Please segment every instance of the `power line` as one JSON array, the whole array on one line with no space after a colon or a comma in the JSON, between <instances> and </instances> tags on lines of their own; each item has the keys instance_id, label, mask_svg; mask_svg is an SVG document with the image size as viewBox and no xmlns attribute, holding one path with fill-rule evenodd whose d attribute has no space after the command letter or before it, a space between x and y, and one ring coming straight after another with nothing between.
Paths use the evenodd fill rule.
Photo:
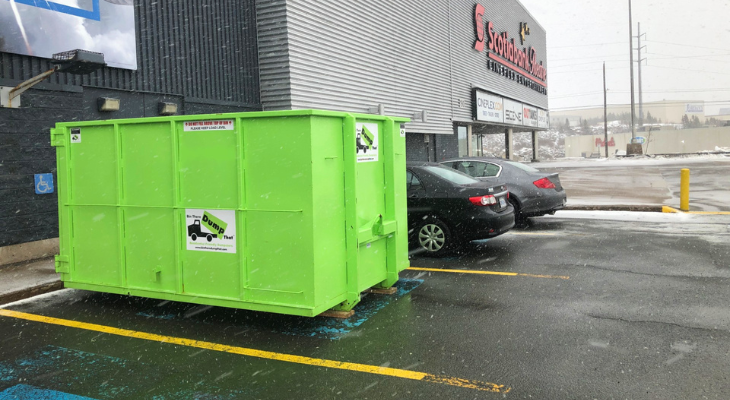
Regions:
<instances>
[{"instance_id":1,"label":"power line","mask_svg":"<svg viewBox=\"0 0 730 400\"><path fill-rule=\"evenodd\" d=\"M570 107L550 108L550 111L562 111L583 110L597 108L603 108L603 104L598 105L588 105L584 106ZM700 103L701 102L707 105L730 105L730 100L716 101L704 101L698 100L694 102ZM663 101L660 103L667 104L681 104L692 103L692 100L687 100L685 101ZM630 104L624 103L618 104L609 104L609 106L621 106L630 107ZM659 102L651 102L647 104L657 103Z\"/></svg>"},{"instance_id":2,"label":"power line","mask_svg":"<svg viewBox=\"0 0 730 400\"><path fill-rule=\"evenodd\" d=\"M664 44L671 45L687 47L706 49L712 50L723 51L730 51L730 48L725 48L723 49L710 47L706 47L694 45L691 45L676 43L667 42L650 40L646 39L647 42Z\"/></svg>"},{"instance_id":3,"label":"power line","mask_svg":"<svg viewBox=\"0 0 730 400\"><path fill-rule=\"evenodd\" d=\"M604 58L621 56L625 56L626 55L622 53L622 54L609 55L605 56L603 55L597 56L581 57L567 58L554 60L550 59L549 60L550 63L555 62L561 61L578 60L586 59L599 58Z\"/></svg>"},{"instance_id":4,"label":"power line","mask_svg":"<svg viewBox=\"0 0 730 400\"><path fill-rule=\"evenodd\" d=\"M586 72L599 71L602 69L588 69L586 70L568 71L564 71L550 72L549 75L552 74L574 73L581 72ZM607 69L611 70L622 69L626 69L630 67L614 67L612 68L607 68Z\"/></svg>"},{"instance_id":5,"label":"power line","mask_svg":"<svg viewBox=\"0 0 730 400\"><path fill-rule=\"evenodd\" d=\"M717 90L711 89L713 90L678 90L656 91L644 91L644 93L653 94L662 94L685 93L696 93L719 92L730 92L730 89L721 89ZM599 91L600 92L594 92L578 93L560 96L550 96L549 98L552 100L579 97L593 96L604 93ZM608 93L609 95L614 94L614 95L631 93L628 91L609 91Z\"/></svg>"},{"instance_id":6,"label":"power line","mask_svg":"<svg viewBox=\"0 0 730 400\"><path fill-rule=\"evenodd\" d=\"M693 72L708 73L726 75L730 75L730 73L724 72L718 72L703 70L699 70L680 68L670 67L651 65L646 65L649 67L665 69L679 70L680 71Z\"/></svg>"},{"instance_id":7,"label":"power line","mask_svg":"<svg viewBox=\"0 0 730 400\"><path fill-rule=\"evenodd\" d=\"M596 46L606 45L621 44L625 44L625 42L608 42L606 43L586 44L577 45L557 46L548 46L548 49L571 48L579 47Z\"/></svg>"},{"instance_id":8,"label":"power line","mask_svg":"<svg viewBox=\"0 0 730 400\"><path fill-rule=\"evenodd\" d=\"M611 60L609 61L595 61L583 63L579 63L567 65L550 66L551 69L569 67L582 65L599 64L605 62L625 62L629 60Z\"/></svg>"}]
</instances>

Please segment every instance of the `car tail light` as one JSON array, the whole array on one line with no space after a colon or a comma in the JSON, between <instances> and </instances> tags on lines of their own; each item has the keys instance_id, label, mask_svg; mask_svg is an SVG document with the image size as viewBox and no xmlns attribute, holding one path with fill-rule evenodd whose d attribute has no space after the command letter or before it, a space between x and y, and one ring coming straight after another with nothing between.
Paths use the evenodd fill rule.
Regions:
<instances>
[{"instance_id":1,"label":"car tail light","mask_svg":"<svg viewBox=\"0 0 730 400\"><path fill-rule=\"evenodd\" d=\"M486 195L484 196L472 197L468 199L475 205L480 206L482 206L494 205L498 203L497 202L496 198L492 195Z\"/></svg>"},{"instance_id":2,"label":"car tail light","mask_svg":"<svg viewBox=\"0 0 730 400\"><path fill-rule=\"evenodd\" d=\"M547 178L543 178L533 182L536 187L543 189L554 189L556 188L554 184Z\"/></svg>"}]
</instances>

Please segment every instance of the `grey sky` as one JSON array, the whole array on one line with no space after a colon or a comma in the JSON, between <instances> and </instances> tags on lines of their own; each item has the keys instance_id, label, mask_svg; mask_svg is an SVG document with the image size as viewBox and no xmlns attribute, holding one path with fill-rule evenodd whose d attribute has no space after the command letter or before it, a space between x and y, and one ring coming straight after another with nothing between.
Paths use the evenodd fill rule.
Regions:
<instances>
[{"instance_id":1,"label":"grey sky","mask_svg":"<svg viewBox=\"0 0 730 400\"><path fill-rule=\"evenodd\" d=\"M118 5L103 1L99 4L102 21L94 21L18 3L17 7L34 55L49 58L55 53L76 49L82 49L104 53L106 62L111 66L132 69L137 68L134 10L132 6ZM0 0L0 36L5 44L2 50L24 54L27 52L22 35L9 2L5 0ZM88 10L92 8L90 0L57 0L58 3Z\"/></svg>"},{"instance_id":2,"label":"grey sky","mask_svg":"<svg viewBox=\"0 0 730 400\"><path fill-rule=\"evenodd\" d=\"M634 35L637 35L636 24L640 21L642 33L646 33L646 59L643 69L644 101L671 100L706 100L706 115L716 114L720 107L730 107L730 26L727 19L730 14L730 0L633 0ZM625 104L630 102L630 87L628 34L628 0L520 0L547 31L549 96L551 110L579 107L602 105L602 62L606 60L609 93L608 104Z\"/></svg>"}]
</instances>

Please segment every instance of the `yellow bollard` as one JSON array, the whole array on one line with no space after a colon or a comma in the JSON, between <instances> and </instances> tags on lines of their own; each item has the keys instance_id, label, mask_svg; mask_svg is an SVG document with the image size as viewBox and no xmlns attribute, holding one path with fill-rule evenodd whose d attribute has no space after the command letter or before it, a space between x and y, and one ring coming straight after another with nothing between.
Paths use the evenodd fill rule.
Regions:
<instances>
[{"instance_id":1,"label":"yellow bollard","mask_svg":"<svg viewBox=\"0 0 730 400\"><path fill-rule=\"evenodd\" d=\"M681 169L680 194L680 210L685 211L689 211L689 200L690 178L690 169Z\"/></svg>"}]
</instances>

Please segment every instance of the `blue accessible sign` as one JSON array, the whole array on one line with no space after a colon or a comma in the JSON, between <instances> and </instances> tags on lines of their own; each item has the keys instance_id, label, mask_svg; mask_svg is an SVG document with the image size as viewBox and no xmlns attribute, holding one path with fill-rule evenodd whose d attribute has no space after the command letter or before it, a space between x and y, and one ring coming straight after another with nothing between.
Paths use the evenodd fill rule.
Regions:
<instances>
[{"instance_id":1,"label":"blue accessible sign","mask_svg":"<svg viewBox=\"0 0 730 400\"><path fill-rule=\"evenodd\" d=\"M53 176L50 172L45 174L35 174L35 194L49 194L54 192L53 180Z\"/></svg>"}]
</instances>

